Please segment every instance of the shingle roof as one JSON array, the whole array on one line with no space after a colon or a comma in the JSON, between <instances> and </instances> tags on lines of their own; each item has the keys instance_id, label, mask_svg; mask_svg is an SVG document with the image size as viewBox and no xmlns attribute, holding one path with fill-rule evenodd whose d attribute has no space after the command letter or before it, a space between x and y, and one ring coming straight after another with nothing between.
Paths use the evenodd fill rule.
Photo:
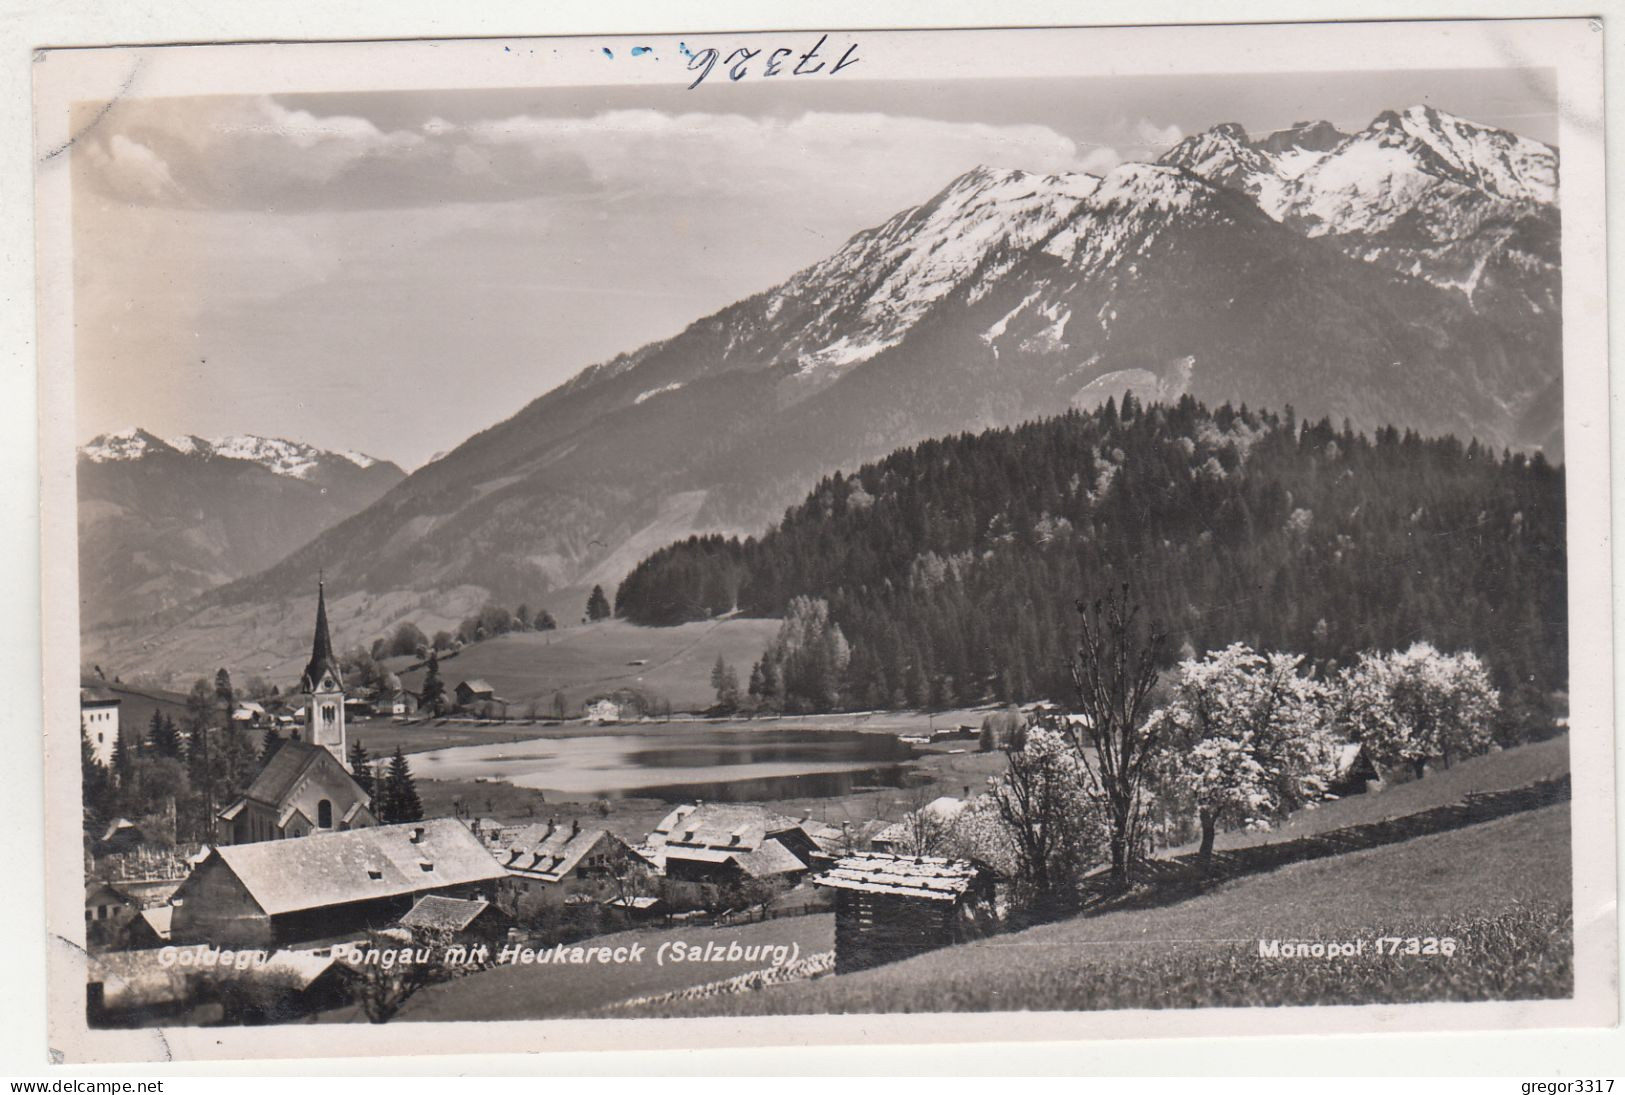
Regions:
<instances>
[{"instance_id":1,"label":"shingle roof","mask_svg":"<svg viewBox=\"0 0 1625 1095\"><path fill-rule=\"evenodd\" d=\"M319 832L304 837L219 847L213 853L238 879L265 913L273 915L382 897L399 896L457 885L501 880L506 873L462 823L447 817L427 821L336 832ZM421 839L414 843L411 837L421 829Z\"/></svg>"},{"instance_id":2,"label":"shingle roof","mask_svg":"<svg viewBox=\"0 0 1625 1095\"><path fill-rule=\"evenodd\" d=\"M651 845L706 847L748 852L758 847L773 834L800 827L801 823L795 818L771 813L758 805L709 803L693 806L679 806L666 816L649 836Z\"/></svg>"},{"instance_id":3,"label":"shingle roof","mask_svg":"<svg viewBox=\"0 0 1625 1095\"><path fill-rule=\"evenodd\" d=\"M418 899L410 911L400 918L399 925L403 927L455 931L463 931L491 905L489 901L460 899L437 895L427 895Z\"/></svg>"},{"instance_id":4,"label":"shingle roof","mask_svg":"<svg viewBox=\"0 0 1625 1095\"><path fill-rule=\"evenodd\" d=\"M503 848L494 850L507 872L514 875L549 882L557 882L568 876L602 839L611 835L605 829L584 829L574 832L567 827L544 823L530 826L514 834Z\"/></svg>"},{"instance_id":5,"label":"shingle roof","mask_svg":"<svg viewBox=\"0 0 1625 1095\"><path fill-rule=\"evenodd\" d=\"M776 875L806 870L808 865L776 839L769 839L752 852L736 857L741 867L754 878L764 878Z\"/></svg>"},{"instance_id":6,"label":"shingle roof","mask_svg":"<svg viewBox=\"0 0 1625 1095\"><path fill-rule=\"evenodd\" d=\"M494 690L490 684L484 680L477 678L460 682L458 688L466 686L469 691L475 694L490 693L494 693Z\"/></svg>"},{"instance_id":7,"label":"shingle roof","mask_svg":"<svg viewBox=\"0 0 1625 1095\"><path fill-rule=\"evenodd\" d=\"M958 900L983 870L970 862L929 856L908 857L870 852L843 857L829 870L812 881L816 886L948 901Z\"/></svg>"}]
</instances>

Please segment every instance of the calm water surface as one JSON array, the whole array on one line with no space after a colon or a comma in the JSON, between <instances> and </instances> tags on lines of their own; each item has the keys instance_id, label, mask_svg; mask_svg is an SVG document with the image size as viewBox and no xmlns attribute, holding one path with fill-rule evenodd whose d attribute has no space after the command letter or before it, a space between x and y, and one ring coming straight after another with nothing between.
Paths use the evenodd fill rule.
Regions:
<instances>
[{"instance_id":1,"label":"calm water surface","mask_svg":"<svg viewBox=\"0 0 1625 1095\"><path fill-rule=\"evenodd\" d=\"M643 797L670 800L742 801L786 797L836 796L863 786L901 786L907 762L916 755L910 746L887 734L816 730L724 730L708 728L665 728L640 734L527 741L453 747L411 756L414 773L424 778L450 780L497 779L562 798Z\"/></svg>"}]
</instances>

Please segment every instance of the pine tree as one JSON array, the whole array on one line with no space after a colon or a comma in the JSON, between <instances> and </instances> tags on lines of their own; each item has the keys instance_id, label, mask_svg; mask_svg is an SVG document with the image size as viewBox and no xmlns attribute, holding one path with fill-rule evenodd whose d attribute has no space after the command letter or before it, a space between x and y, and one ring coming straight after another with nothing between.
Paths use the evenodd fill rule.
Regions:
<instances>
[{"instance_id":1,"label":"pine tree","mask_svg":"<svg viewBox=\"0 0 1625 1095\"><path fill-rule=\"evenodd\" d=\"M406 822L422 820L423 815L422 808L408 763L401 749L398 745L390 762L387 779L389 786L389 796L393 822Z\"/></svg>"},{"instance_id":2,"label":"pine tree","mask_svg":"<svg viewBox=\"0 0 1625 1095\"><path fill-rule=\"evenodd\" d=\"M264 732L259 759L261 767L267 766L282 744L282 740L273 728L268 727Z\"/></svg>"},{"instance_id":3,"label":"pine tree","mask_svg":"<svg viewBox=\"0 0 1625 1095\"><path fill-rule=\"evenodd\" d=\"M435 714L439 713L444 700L445 691L444 682L440 679L438 653L431 652L419 697L420 707Z\"/></svg>"},{"instance_id":4,"label":"pine tree","mask_svg":"<svg viewBox=\"0 0 1625 1095\"><path fill-rule=\"evenodd\" d=\"M181 759L181 738L173 719L167 715L162 716L155 710L149 728L150 737L149 741L151 749L156 755L173 759Z\"/></svg>"},{"instance_id":5,"label":"pine tree","mask_svg":"<svg viewBox=\"0 0 1625 1095\"><path fill-rule=\"evenodd\" d=\"M589 621L596 621L608 618L611 614L611 607L601 585L595 585L592 590L587 603L586 612Z\"/></svg>"},{"instance_id":6,"label":"pine tree","mask_svg":"<svg viewBox=\"0 0 1625 1095\"><path fill-rule=\"evenodd\" d=\"M374 793L374 781L369 757L361 741L358 739L352 742L348 756L350 771L357 784L363 789L370 798Z\"/></svg>"},{"instance_id":7,"label":"pine tree","mask_svg":"<svg viewBox=\"0 0 1625 1095\"><path fill-rule=\"evenodd\" d=\"M82 817L85 834L93 839L98 835L107 818L109 782L107 769L96 756L85 726L81 724Z\"/></svg>"},{"instance_id":8,"label":"pine tree","mask_svg":"<svg viewBox=\"0 0 1625 1095\"><path fill-rule=\"evenodd\" d=\"M226 668L222 667L217 670L214 681L214 691L216 699L224 708L228 714L232 710L235 700L233 686L229 673Z\"/></svg>"},{"instance_id":9,"label":"pine tree","mask_svg":"<svg viewBox=\"0 0 1625 1095\"><path fill-rule=\"evenodd\" d=\"M132 765L122 733L115 737L111 768L112 775L116 784L122 787L127 780Z\"/></svg>"},{"instance_id":10,"label":"pine tree","mask_svg":"<svg viewBox=\"0 0 1625 1095\"><path fill-rule=\"evenodd\" d=\"M396 820L392 795L392 787L388 776L387 763L378 759L370 763L368 771L370 784L373 789L371 809L380 824L389 824Z\"/></svg>"}]
</instances>

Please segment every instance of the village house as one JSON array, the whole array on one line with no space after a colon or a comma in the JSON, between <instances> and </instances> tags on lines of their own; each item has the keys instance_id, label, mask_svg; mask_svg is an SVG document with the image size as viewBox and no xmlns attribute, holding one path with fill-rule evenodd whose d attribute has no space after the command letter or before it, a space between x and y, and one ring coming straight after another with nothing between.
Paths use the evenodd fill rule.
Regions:
<instances>
[{"instance_id":1,"label":"village house","mask_svg":"<svg viewBox=\"0 0 1625 1095\"><path fill-rule=\"evenodd\" d=\"M231 713L230 717L233 724L239 727L259 728L270 724L270 719L265 708L261 703L250 700L244 700L237 703Z\"/></svg>"},{"instance_id":2,"label":"village house","mask_svg":"<svg viewBox=\"0 0 1625 1095\"><path fill-rule=\"evenodd\" d=\"M792 883L804 878L821 849L806 823L749 804L680 805L665 817L648 838L647 855L665 876L675 881L726 886L753 880L777 879Z\"/></svg>"},{"instance_id":3,"label":"village house","mask_svg":"<svg viewBox=\"0 0 1625 1095\"><path fill-rule=\"evenodd\" d=\"M493 687L485 680L476 678L469 680L460 680L453 689L456 705L461 708L471 708L483 703L502 703L495 695Z\"/></svg>"},{"instance_id":4,"label":"village house","mask_svg":"<svg viewBox=\"0 0 1625 1095\"><path fill-rule=\"evenodd\" d=\"M419 705L418 698L413 692L397 688L381 693L377 705L378 712L397 718L410 717L418 713Z\"/></svg>"},{"instance_id":5,"label":"village house","mask_svg":"<svg viewBox=\"0 0 1625 1095\"><path fill-rule=\"evenodd\" d=\"M414 934L425 933L455 937L458 942L498 942L504 939L513 923L512 918L491 901L482 899L465 899L432 894L420 898L396 924Z\"/></svg>"},{"instance_id":6,"label":"village house","mask_svg":"<svg viewBox=\"0 0 1625 1095\"><path fill-rule=\"evenodd\" d=\"M942 850L949 838L955 822L967 804L964 800L950 796L942 796L933 800L907 816L877 832L869 839L869 851L908 855L936 853Z\"/></svg>"},{"instance_id":7,"label":"village house","mask_svg":"<svg viewBox=\"0 0 1625 1095\"><path fill-rule=\"evenodd\" d=\"M505 848L492 848L507 874L505 889L511 907L521 914L532 913L545 906L559 905L582 899L601 901L623 896L619 881L641 862L629 845L602 828L582 828L578 821L564 826L551 821L520 830L509 837Z\"/></svg>"},{"instance_id":8,"label":"village house","mask_svg":"<svg viewBox=\"0 0 1625 1095\"><path fill-rule=\"evenodd\" d=\"M104 765L111 765L120 731L120 698L105 688L95 685L81 686L81 724L97 760Z\"/></svg>"},{"instance_id":9,"label":"village house","mask_svg":"<svg viewBox=\"0 0 1625 1095\"><path fill-rule=\"evenodd\" d=\"M317 831L360 829L378 824L366 792L326 748L291 739L282 743L245 793L220 812L216 835L218 843L233 845L304 836Z\"/></svg>"},{"instance_id":10,"label":"village house","mask_svg":"<svg viewBox=\"0 0 1625 1095\"><path fill-rule=\"evenodd\" d=\"M283 949L267 955L264 961L242 966L198 968L165 962L157 950L134 950L91 956L87 973L87 1018L91 1027L194 1025L223 1022L240 1023L287 1022L290 1018L350 1003L351 967L333 955Z\"/></svg>"},{"instance_id":11,"label":"village house","mask_svg":"<svg viewBox=\"0 0 1625 1095\"><path fill-rule=\"evenodd\" d=\"M391 924L408 912L419 897L434 894L490 900L507 874L479 841L457 819L440 819L340 832L318 833L299 840L280 840L216 847L175 894L171 933L175 943L203 942L231 947L284 945L341 936Z\"/></svg>"},{"instance_id":12,"label":"village house","mask_svg":"<svg viewBox=\"0 0 1625 1095\"><path fill-rule=\"evenodd\" d=\"M138 917L140 909L139 903L128 895L106 882L98 879L89 879L85 887L85 914L87 941L94 945L106 945L121 942L130 922Z\"/></svg>"},{"instance_id":13,"label":"village house","mask_svg":"<svg viewBox=\"0 0 1625 1095\"><path fill-rule=\"evenodd\" d=\"M866 969L986 934L996 923L994 877L988 870L970 862L927 856L906 857L872 852L846 856L813 880L813 886L836 891L835 958L837 974Z\"/></svg>"}]
</instances>

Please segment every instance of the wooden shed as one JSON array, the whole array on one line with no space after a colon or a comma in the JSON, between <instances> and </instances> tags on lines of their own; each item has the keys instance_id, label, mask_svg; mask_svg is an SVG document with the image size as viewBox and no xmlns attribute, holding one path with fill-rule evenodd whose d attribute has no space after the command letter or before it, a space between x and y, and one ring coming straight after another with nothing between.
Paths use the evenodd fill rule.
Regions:
<instances>
[{"instance_id":1,"label":"wooden shed","mask_svg":"<svg viewBox=\"0 0 1625 1095\"><path fill-rule=\"evenodd\" d=\"M836 891L836 973L846 973L877 966L982 935L994 923L994 875L973 862L929 856L906 856L869 852L844 857L814 880L814 885Z\"/></svg>"}]
</instances>

